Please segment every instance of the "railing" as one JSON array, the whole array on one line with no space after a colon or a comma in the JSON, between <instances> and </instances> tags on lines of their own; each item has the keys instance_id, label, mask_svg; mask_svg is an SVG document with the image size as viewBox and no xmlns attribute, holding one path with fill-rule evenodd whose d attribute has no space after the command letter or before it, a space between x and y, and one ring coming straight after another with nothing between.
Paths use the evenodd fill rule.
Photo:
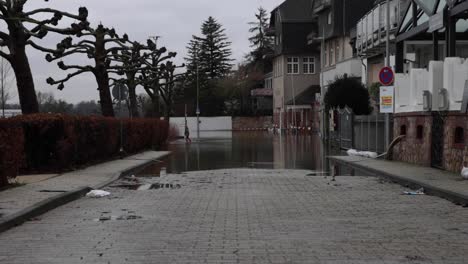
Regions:
<instances>
[{"instance_id":1,"label":"railing","mask_svg":"<svg viewBox=\"0 0 468 264\"><path fill-rule=\"evenodd\" d=\"M358 22L356 29L356 48L359 53L361 53L367 50L384 41L386 37L387 25L387 3L382 3L377 5L362 18ZM394 0L390 2L390 30L392 33L396 31L399 22L401 18L401 9L403 6L404 0Z\"/></svg>"}]
</instances>

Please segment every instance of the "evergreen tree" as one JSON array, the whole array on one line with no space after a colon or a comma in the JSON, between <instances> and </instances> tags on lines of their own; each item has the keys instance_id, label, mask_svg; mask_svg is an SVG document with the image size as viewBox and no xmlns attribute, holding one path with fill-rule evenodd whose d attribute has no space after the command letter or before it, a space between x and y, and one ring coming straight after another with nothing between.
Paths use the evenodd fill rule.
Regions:
<instances>
[{"instance_id":1,"label":"evergreen tree","mask_svg":"<svg viewBox=\"0 0 468 264\"><path fill-rule=\"evenodd\" d=\"M209 17L202 25L201 30L201 36L193 36L187 47L186 67L187 71L186 76L186 82L187 87L185 96L194 106L196 105L197 85L197 75L198 77L200 110L202 115L218 115L223 114L224 104L224 99L217 90L216 82L225 77L230 73L232 68L231 59L232 52L230 48L231 42L229 42L224 29L221 24L216 21L213 17ZM191 110L190 113L196 112Z\"/></svg>"},{"instance_id":2,"label":"evergreen tree","mask_svg":"<svg viewBox=\"0 0 468 264\"><path fill-rule=\"evenodd\" d=\"M265 55L273 53L273 41L272 37L266 35L266 31L269 26L268 20L269 20L267 11L262 7L260 7L257 14L255 14L256 20L255 22L250 22L249 24L251 27L249 31L252 35L249 39L251 46L254 50L248 55L248 59L250 63L251 68L256 68L261 70L265 72L270 72L272 68L271 61L265 59Z\"/></svg>"}]
</instances>

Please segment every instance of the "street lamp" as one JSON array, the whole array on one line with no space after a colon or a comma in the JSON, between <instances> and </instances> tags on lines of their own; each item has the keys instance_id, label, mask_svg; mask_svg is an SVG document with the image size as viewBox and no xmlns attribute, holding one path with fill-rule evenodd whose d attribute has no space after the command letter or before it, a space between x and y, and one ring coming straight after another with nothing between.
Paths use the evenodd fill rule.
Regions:
<instances>
[{"instance_id":1,"label":"street lamp","mask_svg":"<svg viewBox=\"0 0 468 264\"><path fill-rule=\"evenodd\" d=\"M197 91L196 106L197 124L197 139L201 138L200 137L200 115L199 96L199 71L198 52L198 45L196 42L195 47L195 54L196 72L196 83Z\"/></svg>"}]
</instances>

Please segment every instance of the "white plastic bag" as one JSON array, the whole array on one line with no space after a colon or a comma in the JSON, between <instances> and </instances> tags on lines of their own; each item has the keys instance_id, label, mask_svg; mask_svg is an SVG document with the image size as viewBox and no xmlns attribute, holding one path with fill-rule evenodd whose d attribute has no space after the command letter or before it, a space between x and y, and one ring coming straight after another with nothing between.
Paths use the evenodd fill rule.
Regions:
<instances>
[{"instance_id":1,"label":"white plastic bag","mask_svg":"<svg viewBox=\"0 0 468 264\"><path fill-rule=\"evenodd\" d=\"M111 193L109 192L104 191L100 190L93 190L86 194L87 197L92 198L101 198L111 195Z\"/></svg>"}]
</instances>

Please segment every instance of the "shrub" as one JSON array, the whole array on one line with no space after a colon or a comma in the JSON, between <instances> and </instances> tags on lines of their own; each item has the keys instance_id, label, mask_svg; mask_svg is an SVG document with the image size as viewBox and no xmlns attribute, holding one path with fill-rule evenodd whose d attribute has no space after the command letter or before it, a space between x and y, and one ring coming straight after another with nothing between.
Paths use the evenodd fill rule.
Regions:
<instances>
[{"instance_id":1,"label":"shrub","mask_svg":"<svg viewBox=\"0 0 468 264\"><path fill-rule=\"evenodd\" d=\"M10 177L16 176L19 170L23 163L23 151L24 141L23 131L19 123L10 121L6 119L0 119L0 187L7 185Z\"/></svg>"},{"instance_id":2,"label":"shrub","mask_svg":"<svg viewBox=\"0 0 468 264\"><path fill-rule=\"evenodd\" d=\"M348 107L353 110L356 115L369 115L373 110L371 106L369 92L363 84L358 79L351 77L347 77L346 75L342 77L336 78L334 82L330 83L324 100L327 109L339 108L342 109Z\"/></svg>"},{"instance_id":3,"label":"shrub","mask_svg":"<svg viewBox=\"0 0 468 264\"><path fill-rule=\"evenodd\" d=\"M57 172L72 169L77 167L110 159L119 155L120 145L120 132L122 123L123 141L123 148L126 153L130 154L160 147L167 139L167 122L155 119L118 119L94 116L88 117L71 116L60 114L37 114L14 117L10 119L0 120L0 186L5 183L6 175L12 177L16 176L19 170L23 173Z\"/></svg>"}]
</instances>

